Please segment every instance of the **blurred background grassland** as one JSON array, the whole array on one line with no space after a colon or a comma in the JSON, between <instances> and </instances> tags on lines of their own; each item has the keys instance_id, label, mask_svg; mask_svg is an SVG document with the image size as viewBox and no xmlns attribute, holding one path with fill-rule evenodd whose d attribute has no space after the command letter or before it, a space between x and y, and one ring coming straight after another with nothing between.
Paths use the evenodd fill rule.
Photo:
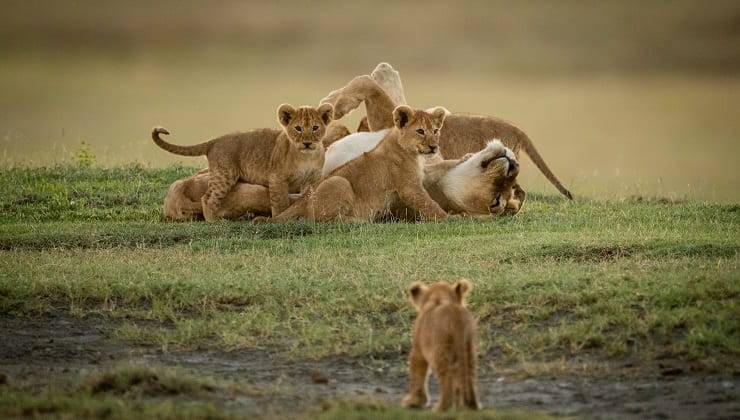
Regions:
<instances>
[{"instance_id":1,"label":"blurred background grassland","mask_svg":"<svg viewBox=\"0 0 740 420\"><path fill-rule=\"evenodd\" d=\"M177 158L155 147L147 135L154 124L170 128L172 142L191 144L232 131L276 125L274 113L279 103L312 104L356 75L369 72L379 61L388 61L401 72L411 106L443 105L454 111L483 113L503 117L519 125L530 135L557 175L578 195L621 197L637 194L725 201L740 201L740 173L737 169L740 143L740 4L736 1L627 1L609 2L573 0L477 1L258 2L238 1L59 1L4 1L0 22L0 157L1 166L54 164L69 159L84 141L99 164L114 165L137 161L157 166L178 162L204 167L204 158ZM555 192L526 158L521 180L529 190ZM357 112L346 120L353 129L362 112Z\"/></svg>"}]
</instances>

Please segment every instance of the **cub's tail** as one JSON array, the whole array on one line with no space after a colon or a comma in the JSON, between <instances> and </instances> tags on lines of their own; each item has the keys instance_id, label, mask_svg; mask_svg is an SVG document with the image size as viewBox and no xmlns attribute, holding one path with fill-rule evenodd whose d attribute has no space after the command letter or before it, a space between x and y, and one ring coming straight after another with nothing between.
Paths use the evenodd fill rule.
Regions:
<instances>
[{"instance_id":1,"label":"cub's tail","mask_svg":"<svg viewBox=\"0 0 740 420\"><path fill-rule=\"evenodd\" d=\"M162 127L156 127L152 129L151 136L153 141L161 148L173 154L185 156L199 156L207 154L213 142L213 140L196 145L190 146L180 146L169 143L160 138L159 134L170 135L169 131Z\"/></svg>"},{"instance_id":2,"label":"cub's tail","mask_svg":"<svg viewBox=\"0 0 740 420\"><path fill-rule=\"evenodd\" d=\"M563 186L563 185L553 173L543 159L528 136L524 132L520 132L520 138L523 140L522 143L524 149L530 158L539 169L545 176L563 195L572 200L573 196L571 192Z\"/></svg>"}]
</instances>

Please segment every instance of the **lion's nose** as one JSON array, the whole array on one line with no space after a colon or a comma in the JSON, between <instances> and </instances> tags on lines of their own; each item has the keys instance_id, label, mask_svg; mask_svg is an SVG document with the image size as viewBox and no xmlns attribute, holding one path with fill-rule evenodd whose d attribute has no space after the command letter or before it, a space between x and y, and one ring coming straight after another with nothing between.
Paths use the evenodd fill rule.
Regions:
<instances>
[{"instance_id":1,"label":"lion's nose","mask_svg":"<svg viewBox=\"0 0 740 420\"><path fill-rule=\"evenodd\" d=\"M438 146L432 145L429 146L430 152L431 153L435 153L438 148Z\"/></svg>"},{"instance_id":2,"label":"lion's nose","mask_svg":"<svg viewBox=\"0 0 740 420\"><path fill-rule=\"evenodd\" d=\"M519 168L519 164L515 161L511 160L509 160L509 164L508 173L511 174L518 172Z\"/></svg>"},{"instance_id":3,"label":"lion's nose","mask_svg":"<svg viewBox=\"0 0 740 420\"><path fill-rule=\"evenodd\" d=\"M310 142L303 142L304 147L306 148L310 148L311 144Z\"/></svg>"}]
</instances>

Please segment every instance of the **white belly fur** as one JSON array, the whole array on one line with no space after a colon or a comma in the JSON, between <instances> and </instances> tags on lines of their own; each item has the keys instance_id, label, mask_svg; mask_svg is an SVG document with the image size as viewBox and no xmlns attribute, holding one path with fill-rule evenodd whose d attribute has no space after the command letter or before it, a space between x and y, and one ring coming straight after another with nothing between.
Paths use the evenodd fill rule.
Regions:
<instances>
[{"instance_id":1,"label":"white belly fur","mask_svg":"<svg viewBox=\"0 0 740 420\"><path fill-rule=\"evenodd\" d=\"M323 176L326 177L337 168L343 165L353 159L360 156L364 153L374 149L390 130L386 129L375 132L360 132L351 134L335 142L327 149L323 169Z\"/></svg>"}]
</instances>

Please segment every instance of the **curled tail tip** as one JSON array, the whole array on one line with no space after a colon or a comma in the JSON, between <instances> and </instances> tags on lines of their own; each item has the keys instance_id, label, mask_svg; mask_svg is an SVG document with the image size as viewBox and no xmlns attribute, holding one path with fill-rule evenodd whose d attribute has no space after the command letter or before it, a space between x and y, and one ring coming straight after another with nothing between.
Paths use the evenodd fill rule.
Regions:
<instances>
[{"instance_id":1,"label":"curled tail tip","mask_svg":"<svg viewBox=\"0 0 740 420\"><path fill-rule=\"evenodd\" d=\"M568 190L567 189L563 191L563 194L570 200L574 200L572 193Z\"/></svg>"},{"instance_id":2,"label":"curled tail tip","mask_svg":"<svg viewBox=\"0 0 740 420\"><path fill-rule=\"evenodd\" d=\"M163 127L157 126L152 129L152 135L156 135L161 134L168 135L171 133L166 129Z\"/></svg>"}]
</instances>

